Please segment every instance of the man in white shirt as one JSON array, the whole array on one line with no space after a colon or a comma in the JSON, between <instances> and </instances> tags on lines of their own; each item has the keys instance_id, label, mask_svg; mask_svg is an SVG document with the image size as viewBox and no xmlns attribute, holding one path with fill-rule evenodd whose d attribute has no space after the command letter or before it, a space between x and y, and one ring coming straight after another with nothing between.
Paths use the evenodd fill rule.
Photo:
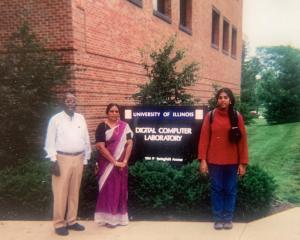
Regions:
<instances>
[{"instance_id":1,"label":"man in white shirt","mask_svg":"<svg viewBox=\"0 0 300 240\"><path fill-rule=\"evenodd\" d=\"M55 115L50 119L47 132L45 147L47 154L47 158L50 158L51 162L52 184L52 188L54 200L53 213L53 217L55 232L59 235L68 235L68 230L83 231L85 227L76 222L78 209L79 193L84 164L85 166L90 158L91 150L89 136L87 126L84 118L81 114L75 113L76 105L76 99L74 95L70 93L66 93L64 101L64 111L61 112Z\"/></svg>"}]
</instances>

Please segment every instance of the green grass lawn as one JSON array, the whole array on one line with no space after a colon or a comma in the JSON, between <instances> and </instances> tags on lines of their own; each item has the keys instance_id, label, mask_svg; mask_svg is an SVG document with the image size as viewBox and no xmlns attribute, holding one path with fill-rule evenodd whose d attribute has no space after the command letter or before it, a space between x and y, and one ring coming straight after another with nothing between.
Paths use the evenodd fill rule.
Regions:
<instances>
[{"instance_id":1,"label":"green grass lawn","mask_svg":"<svg viewBox=\"0 0 300 240\"><path fill-rule=\"evenodd\" d=\"M258 119L255 123L247 127L249 151L250 164L257 164L274 177L278 185L277 195L280 199L288 201L292 203L300 204L300 122L296 123L273 125L267 125L264 119Z\"/></svg>"}]
</instances>

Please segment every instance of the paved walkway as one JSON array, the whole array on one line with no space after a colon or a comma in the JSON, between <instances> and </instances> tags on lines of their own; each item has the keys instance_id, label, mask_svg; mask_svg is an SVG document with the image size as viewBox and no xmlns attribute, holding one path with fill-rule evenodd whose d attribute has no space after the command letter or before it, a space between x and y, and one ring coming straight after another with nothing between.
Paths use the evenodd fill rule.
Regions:
<instances>
[{"instance_id":1,"label":"paved walkway","mask_svg":"<svg viewBox=\"0 0 300 240\"><path fill-rule=\"evenodd\" d=\"M57 236L53 231L52 223L48 221L0 221L0 239L7 240L47 240L52 239L79 240L195 240L285 240L300 240L300 206L256 221L248 223L235 223L233 230L222 230L218 231L214 230L211 222L172 222L168 221L164 222L142 221L132 221L127 227L119 227L112 229L97 225L91 221L86 221L80 222L86 226L86 231L82 232L70 232L69 236Z\"/></svg>"}]
</instances>

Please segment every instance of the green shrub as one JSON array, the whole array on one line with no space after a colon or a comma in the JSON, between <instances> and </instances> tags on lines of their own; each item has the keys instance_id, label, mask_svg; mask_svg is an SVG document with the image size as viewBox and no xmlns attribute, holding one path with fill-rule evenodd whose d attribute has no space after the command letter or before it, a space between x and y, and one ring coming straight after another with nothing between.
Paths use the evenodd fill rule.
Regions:
<instances>
[{"instance_id":1,"label":"green shrub","mask_svg":"<svg viewBox=\"0 0 300 240\"><path fill-rule=\"evenodd\" d=\"M51 179L49 167L49 161L39 161L29 160L24 163L20 163L15 167L6 168L0 171L0 203L2 210L13 214L17 212L22 213L26 213L34 215L39 215L43 214L50 215L52 194L51 191Z\"/></svg>"},{"instance_id":2,"label":"green shrub","mask_svg":"<svg viewBox=\"0 0 300 240\"><path fill-rule=\"evenodd\" d=\"M143 105L161 105L172 106L193 105L198 102L198 99L194 99L192 95L186 92L186 88L194 85L198 78L199 63L193 62L183 65L180 61L185 59L185 49L175 49L176 36L171 36L162 48L150 52L148 56L144 56L145 52L142 50L142 65L146 71L149 81L145 84L139 86L140 90L131 96L140 104Z\"/></svg>"},{"instance_id":3,"label":"green shrub","mask_svg":"<svg viewBox=\"0 0 300 240\"><path fill-rule=\"evenodd\" d=\"M153 161L144 161L142 162L137 162L132 166L129 169L130 176L129 187L130 198L137 206L145 208L154 209L164 209L169 207L173 205L174 199L174 179L177 171L168 164L163 162Z\"/></svg>"},{"instance_id":4,"label":"green shrub","mask_svg":"<svg viewBox=\"0 0 300 240\"><path fill-rule=\"evenodd\" d=\"M4 218L10 218L14 217L19 218L27 217L32 218L51 218L52 212L53 201L51 185L50 162L46 160L24 160L24 162L17 164L13 167L8 167L0 171L0 204L1 208L0 215L2 214ZM87 166L83 176L81 188L79 212L79 217L91 217L94 212L98 190L97 182L94 173L94 162L92 159L92 163Z\"/></svg>"},{"instance_id":5,"label":"green shrub","mask_svg":"<svg viewBox=\"0 0 300 240\"><path fill-rule=\"evenodd\" d=\"M199 164L197 160L180 168L176 169L164 162L150 161L138 162L134 165L130 167L130 177L129 186L130 202L136 207L141 207L145 209L161 210L168 209L172 209L188 211L193 211L198 208L209 206L210 198L210 188L208 178L199 174ZM276 185L273 179L263 170L256 166L249 166L246 175L239 179L238 186L237 209L244 214L258 213L260 211L268 209L274 196Z\"/></svg>"},{"instance_id":6,"label":"green shrub","mask_svg":"<svg viewBox=\"0 0 300 240\"><path fill-rule=\"evenodd\" d=\"M248 166L246 175L238 181L238 187L237 209L244 214L253 213L258 213L264 210L268 210L271 204L271 202L275 195L276 185L274 179L270 176L263 170L257 166Z\"/></svg>"},{"instance_id":7,"label":"green shrub","mask_svg":"<svg viewBox=\"0 0 300 240\"><path fill-rule=\"evenodd\" d=\"M41 133L46 127L49 117L55 109L58 100L54 91L51 91L56 87L63 86L67 87L67 80L70 79L71 70L70 65L63 64L63 55L45 48L27 23L23 23L11 36L2 49L4 54L0 54L0 123L0 133L1 137L0 146L0 168L11 165L26 156L25 160L29 160L33 152L39 152L42 147Z\"/></svg>"},{"instance_id":8,"label":"green shrub","mask_svg":"<svg viewBox=\"0 0 300 240\"><path fill-rule=\"evenodd\" d=\"M190 164L184 166L177 172L174 183L175 193L174 200L175 198L175 205L178 210L183 210L196 209L202 207L204 205L208 205L209 201L209 183L208 178L204 176L199 174L199 163L197 159Z\"/></svg>"},{"instance_id":9,"label":"green shrub","mask_svg":"<svg viewBox=\"0 0 300 240\"><path fill-rule=\"evenodd\" d=\"M85 169L82 180L79 204L79 211L78 215L81 217L92 217L94 213L95 209L98 192L98 183L95 174L95 164L97 156L97 152L94 152L91 159Z\"/></svg>"},{"instance_id":10,"label":"green shrub","mask_svg":"<svg viewBox=\"0 0 300 240\"><path fill-rule=\"evenodd\" d=\"M171 211L175 213L176 211L195 214L197 210L201 209L205 211L210 209L210 195L208 178L200 175L198 170L199 165L197 160L180 168L174 168L169 163L154 161L141 161L129 167L129 205L130 209L139 211L150 210L156 210L160 213ZM0 214L20 216L24 215L43 218L50 218L52 211L52 202L50 165L49 161L35 161L31 160L20 164L13 168L9 167L0 171L0 201L1 209ZM267 209L270 205L275 193L276 185L273 179L264 171L257 166L249 166L247 173L244 177L239 180L238 187L237 210L244 215L255 214ZM95 158L89 163L83 177L80 198L79 217L92 217L94 212L98 190L98 185L94 173L94 162Z\"/></svg>"}]
</instances>

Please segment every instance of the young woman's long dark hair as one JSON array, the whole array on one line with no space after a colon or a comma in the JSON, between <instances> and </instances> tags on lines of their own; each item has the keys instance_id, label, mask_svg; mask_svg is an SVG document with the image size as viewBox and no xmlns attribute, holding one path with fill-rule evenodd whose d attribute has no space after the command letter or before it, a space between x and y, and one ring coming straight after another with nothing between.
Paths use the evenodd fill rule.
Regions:
<instances>
[{"instance_id":1,"label":"young woman's long dark hair","mask_svg":"<svg viewBox=\"0 0 300 240\"><path fill-rule=\"evenodd\" d=\"M231 123L235 125L236 123L237 125L237 116L234 111L235 99L234 95L231 89L227 88L223 88L219 89L215 97L217 102L220 95L220 94L224 92L229 98L231 103L230 104L228 108L228 112L230 120Z\"/></svg>"}]
</instances>

